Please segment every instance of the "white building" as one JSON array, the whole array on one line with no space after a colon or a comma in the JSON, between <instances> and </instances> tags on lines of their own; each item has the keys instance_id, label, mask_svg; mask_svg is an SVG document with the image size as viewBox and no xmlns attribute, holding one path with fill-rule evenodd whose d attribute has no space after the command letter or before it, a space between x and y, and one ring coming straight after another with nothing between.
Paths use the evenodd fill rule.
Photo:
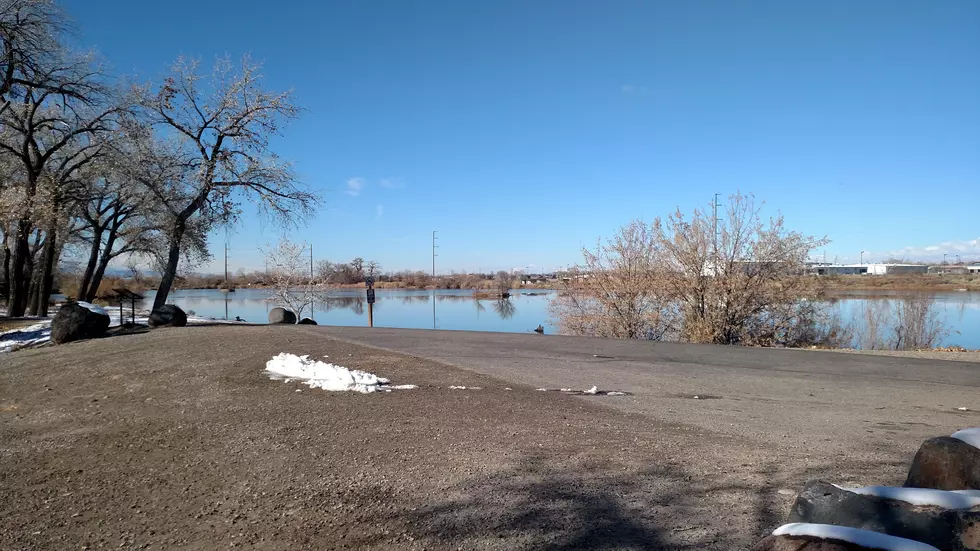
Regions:
<instances>
[{"instance_id":1,"label":"white building","mask_svg":"<svg viewBox=\"0 0 980 551\"><path fill-rule=\"evenodd\" d=\"M885 275L908 274L924 274L928 273L928 266L916 264L882 264L877 264L824 265L816 265L811 267L811 272L820 275Z\"/></svg>"},{"instance_id":2,"label":"white building","mask_svg":"<svg viewBox=\"0 0 980 551\"><path fill-rule=\"evenodd\" d=\"M978 265L971 265L966 267L969 273L972 274L976 274L980 273L980 264L976 264Z\"/></svg>"}]
</instances>

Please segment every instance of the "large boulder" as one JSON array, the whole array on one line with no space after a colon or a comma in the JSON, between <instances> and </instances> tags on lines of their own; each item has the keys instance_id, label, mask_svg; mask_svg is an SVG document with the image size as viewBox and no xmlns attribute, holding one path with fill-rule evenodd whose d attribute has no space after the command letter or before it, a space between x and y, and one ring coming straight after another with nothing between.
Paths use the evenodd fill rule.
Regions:
<instances>
[{"instance_id":1,"label":"large boulder","mask_svg":"<svg viewBox=\"0 0 980 551\"><path fill-rule=\"evenodd\" d=\"M949 437L937 437L925 441L915 455L904 486L920 488L932 488L945 490L980 489L980 449L957 438Z\"/></svg>"},{"instance_id":2,"label":"large boulder","mask_svg":"<svg viewBox=\"0 0 980 551\"><path fill-rule=\"evenodd\" d=\"M836 539L806 536L772 535L760 541L751 551L881 551L886 548L879 546L871 547L872 544L865 545L860 543ZM916 547L913 541L911 548L906 539L889 549L899 549L910 551L917 549L923 551L939 551L935 548L927 545Z\"/></svg>"},{"instance_id":3,"label":"large boulder","mask_svg":"<svg viewBox=\"0 0 980 551\"><path fill-rule=\"evenodd\" d=\"M268 317L270 324L296 324L296 315L291 311L280 307L276 307L271 310Z\"/></svg>"},{"instance_id":4,"label":"large boulder","mask_svg":"<svg viewBox=\"0 0 980 551\"><path fill-rule=\"evenodd\" d=\"M310 318L306 317L303 317L298 323L298 324L307 325L318 325L318 323L314 320Z\"/></svg>"},{"instance_id":5,"label":"large boulder","mask_svg":"<svg viewBox=\"0 0 980 551\"><path fill-rule=\"evenodd\" d=\"M51 323L51 339L56 345L74 341L101 337L105 334L110 322L109 314L101 307L85 302L72 302L64 305L59 309Z\"/></svg>"},{"instance_id":6,"label":"large boulder","mask_svg":"<svg viewBox=\"0 0 980 551\"><path fill-rule=\"evenodd\" d=\"M148 325L155 328L164 327L184 327L187 323L187 315L183 310L175 305L166 304L153 310L148 319Z\"/></svg>"},{"instance_id":7,"label":"large boulder","mask_svg":"<svg viewBox=\"0 0 980 551\"><path fill-rule=\"evenodd\" d=\"M788 518L789 523L806 523L841 526L861 529L922 542L946 551L980 550L980 493L974 494L896 487L872 487L848 490L820 481L808 482L798 496Z\"/></svg>"}]
</instances>

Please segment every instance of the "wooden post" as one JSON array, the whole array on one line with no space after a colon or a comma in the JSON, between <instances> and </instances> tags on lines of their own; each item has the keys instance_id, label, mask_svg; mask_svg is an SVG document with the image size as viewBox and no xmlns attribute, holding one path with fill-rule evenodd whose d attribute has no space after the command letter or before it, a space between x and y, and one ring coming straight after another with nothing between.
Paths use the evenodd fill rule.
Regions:
<instances>
[{"instance_id":1,"label":"wooden post","mask_svg":"<svg viewBox=\"0 0 980 551\"><path fill-rule=\"evenodd\" d=\"M373 303L369 303L368 306L368 324L369 328L373 328Z\"/></svg>"}]
</instances>

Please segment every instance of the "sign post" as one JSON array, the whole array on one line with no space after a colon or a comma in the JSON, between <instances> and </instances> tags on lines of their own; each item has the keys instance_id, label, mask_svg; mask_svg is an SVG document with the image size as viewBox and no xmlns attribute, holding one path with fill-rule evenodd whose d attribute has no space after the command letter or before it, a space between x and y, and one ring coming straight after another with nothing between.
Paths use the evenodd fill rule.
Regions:
<instances>
[{"instance_id":1,"label":"sign post","mask_svg":"<svg viewBox=\"0 0 980 551\"><path fill-rule=\"evenodd\" d=\"M375 302L375 291L373 287L374 283L374 278L369 276L364 280L367 287L366 291L368 307L368 326L373 329L373 305Z\"/></svg>"}]
</instances>

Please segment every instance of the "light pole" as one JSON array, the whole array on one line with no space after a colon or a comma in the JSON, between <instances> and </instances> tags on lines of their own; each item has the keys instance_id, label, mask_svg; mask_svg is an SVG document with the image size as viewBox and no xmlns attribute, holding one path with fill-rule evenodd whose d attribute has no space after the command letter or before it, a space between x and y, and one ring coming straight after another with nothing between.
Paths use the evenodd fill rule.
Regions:
<instances>
[{"instance_id":1,"label":"light pole","mask_svg":"<svg viewBox=\"0 0 980 551\"><path fill-rule=\"evenodd\" d=\"M943 256L943 265L945 266L947 263L946 258L947 260L947 253L944 253Z\"/></svg>"},{"instance_id":2,"label":"light pole","mask_svg":"<svg viewBox=\"0 0 980 551\"><path fill-rule=\"evenodd\" d=\"M860 264L863 264L863 254L864 254L868 251L863 251L863 249L860 253Z\"/></svg>"}]
</instances>

